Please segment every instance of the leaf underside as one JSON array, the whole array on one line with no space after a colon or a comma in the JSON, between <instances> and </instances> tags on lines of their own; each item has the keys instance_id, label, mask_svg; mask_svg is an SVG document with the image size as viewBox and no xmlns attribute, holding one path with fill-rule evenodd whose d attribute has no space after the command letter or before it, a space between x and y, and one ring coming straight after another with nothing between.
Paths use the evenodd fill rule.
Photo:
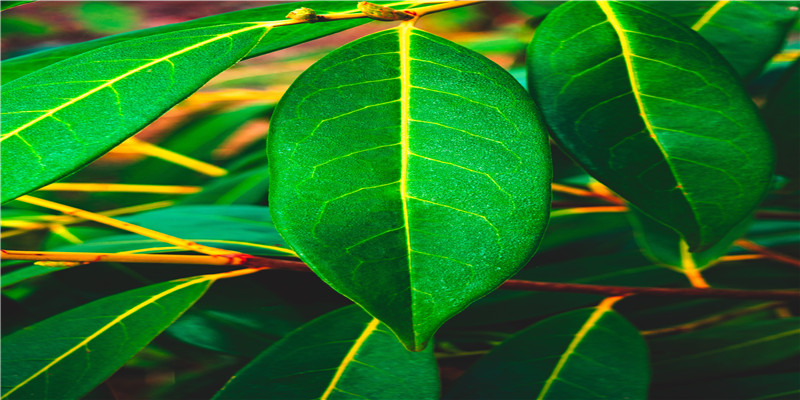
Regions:
<instances>
[{"instance_id":1,"label":"leaf underside","mask_svg":"<svg viewBox=\"0 0 800 400\"><path fill-rule=\"evenodd\" d=\"M276 226L287 241L323 280L389 326L409 349L421 350L440 325L475 300L493 290L531 258L546 224L549 202L550 158L546 134L531 98L507 72L484 57L438 37L406 26L369 35L326 56L300 76L282 99L271 122L268 151L271 175L270 204Z\"/></svg>"},{"instance_id":2,"label":"leaf underside","mask_svg":"<svg viewBox=\"0 0 800 400\"><path fill-rule=\"evenodd\" d=\"M772 147L753 104L738 82L738 78L716 51L694 32L665 15L631 2L570 2L552 12L538 30L528 50L529 80L555 137L562 147L591 174L650 216L680 233L694 252L708 247L720 240L755 208L768 188L773 160Z\"/></svg>"}]
</instances>

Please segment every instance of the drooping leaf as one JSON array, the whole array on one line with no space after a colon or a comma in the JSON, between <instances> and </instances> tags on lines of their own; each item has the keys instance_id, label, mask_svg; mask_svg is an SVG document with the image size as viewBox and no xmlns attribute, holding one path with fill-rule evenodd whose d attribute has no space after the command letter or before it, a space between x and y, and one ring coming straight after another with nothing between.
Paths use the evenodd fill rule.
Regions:
<instances>
[{"instance_id":1,"label":"drooping leaf","mask_svg":"<svg viewBox=\"0 0 800 400\"><path fill-rule=\"evenodd\" d=\"M300 43L321 36L327 33L303 33L305 24L280 26L269 22L240 22L164 33L127 40L82 53L19 78L3 86L2 156L4 161L2 202L8 201L67 175L114 147L195 91L214 76L228 68L266 42L264 51ZM329 21L324 24L338 25L339 21Z\"/></svg>"},{"instance_id":2,"label":"drooping leaf","mask_svg":"<svg viewBox=\"0 0 800 400\"><path fill-rule=\"evenodd\" d=\"M611 309L601 304L597 307L581 309L551 317L522 330L502 343L481 359L456 382L444 398L451 399L518 399L525 398L548 399L589 399L600 398L623 399L646 399L650 374L646 344L636 328Z\"/></svg>"},{"instance_id":3,"label":"drooping leaf","mask_svg":"<svg viewBox=\"0 0 800 400\"><path fill-rule=\"evenodd\" d=\"M798 18L797 1L649 1L644 3L646 6L668 14L694 30L715 47L733 67L741 77L749 77L758 72L783 45L786 35Z\"/></svg>"},{"instance_id":4,"label":"drooping leaf","mask_svg":"<svg viewBox=\"0 0 800 400\"><path fill-rule=\"evenodd\" d=\"M312 8L321 14L357 12L355 4L347 2L312 1L310 2L294 2L231 12L183 22L128 32L85 42L60 47L13 58L2 62L2 80L3 84L14 80L62 60L104 47L123 42L170 33L174 34L186 30L232 24L252 24L264 21L285 20L288 12L300 7ZM273 30L270 34L261 39L256 46L247 53L246 58L253 57L357 26L371 21L367 19L353 19L321 24L301 24L288 29Z\"/></svg>"},{"instance_id":5,"label":"drooping leaf","mask_svg":"<svg viewBox=\"0 0 800 400\"><path fill-rule=\"evenodd\" d=\"M260 398L289 399L319 399L323 400L365 398L408 399L436 399L439 394L438 370L431 349L422 353L407 352L386 327L354 305L324 315L299 328L269 348L247 366L236 374L214 398L215 400Z\"/></svg>"},{"instance_id":6,"label":"drooping leaf","mask_svg":"<svg viewBox=\"0 0 800 400\"><path fill-rule=\"evenodd\" d=\"M2 343L3 364L2 373L3 399L77 399L101 383L146 345L202 296L214 279L207 275L181 280L166 282L129 291L98 300L47 319L3 338Z\"/></svg>"},{"instance_id":7,"label":"drooping leaf","mask_svg":"<svg viewBox=\"0 0 800 400\"><path fill-rule=\"evenodd\" d=\"M655 381L664 382L697 380L756 369L800 354L800 329L798 325L800 318L794 317L741 325L719 326L685 334L654 339L650 343L653 360L653 377Z\"/></svg>"},{"instance_id":8,"label":"drooping leaf","mask_svg":"<svg viewBox=\"0 0 800 400\"><path fill-rule=\"evenodd\" d=\"M528 50L529 84L543 108L546 119L560 145L593 176L650 216L680 233L693 251L703 250L715 244L754 210L768 188L773 160L772 146L753 104L740 85L736 75L714 49L694 32L669 17L632 2L587 2L568 2L552 12L537 31Z\"/></svg>"},{"instance_id":9,"label":"drooping leaf","mask_svg":"<svg viewBox=\"0 0 800 400\"><path fill-rule=\"evenodd\" d=\"M510 74L486 58L443 39L405 25L362 38L327 55L298 78L279 103L271 123L268 151L271 175L270 206L277 228L296 252L327 283L388 325L409 349L421 350L440 325L475 300L496 288L530 259L545 227L549 203L550 159L546 135L533 102Z\"/></svg>"},{"instance_id":10,"label":"drooping leaf","mask_svg":"<svg viewBox=\"0 0 800 400\"><path fill-rule=\"evenodd\" d=\"M646 255L658 263L681 269L695 269L700 270L712 265L721 257L728 253L734 241L742 237L752 222L751 218L745 219L736 226L721 240L706 250L690 253L681 238L676 232L632 207L628 215L634 228L636 240Z\"/></svg>"}]
</instances>

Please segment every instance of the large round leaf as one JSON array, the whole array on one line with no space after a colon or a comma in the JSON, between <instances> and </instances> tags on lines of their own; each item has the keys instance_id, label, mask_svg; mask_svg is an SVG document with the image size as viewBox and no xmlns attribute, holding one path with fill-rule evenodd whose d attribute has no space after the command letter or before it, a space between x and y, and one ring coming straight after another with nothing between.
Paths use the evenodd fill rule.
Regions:
<instances>
[{"instance_id":1,"label":"large round leaf","mask_svg":"<svg viewBox=\"0 0 800 400\"><path fill-rule=\"evenodd\" d=\"M291 87L281 101L271 123L269 151L271 177L270 202L276 227L307 264L336 290L350 298L390 327L409 349L421 350L442 323L498 286L530 259L545 227L549 203L550 159L547 137L532 100L514 78L490 60L446 40L406 25L362 38L335 51L308 69Z\"/></svg>"},{"instance_id":2,"label":"large round leaf","mask_svg":"<svg viewBox=\"0 0 800 400\"><path fill-rule=\"evenodd\" d=\"M773 161L772 146L753 104L740 85L736 74L713 48L693 31L667 16L634 2L570 2L553 11L538 30L529 48L530 86L541 103L547 121L561 146L597 179L624 197L647 214L679 232L694 251L707 248L720 240L755 208L768 188Z\"/></svg>"}]
</instances>

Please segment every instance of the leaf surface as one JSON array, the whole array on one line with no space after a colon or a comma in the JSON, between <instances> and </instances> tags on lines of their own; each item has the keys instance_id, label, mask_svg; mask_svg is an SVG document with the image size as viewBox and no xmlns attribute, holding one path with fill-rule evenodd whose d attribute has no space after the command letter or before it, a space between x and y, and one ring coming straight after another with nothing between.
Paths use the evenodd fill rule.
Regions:
<instances>
[{"instance_id":1,"label":"leaf surface","mask_svg":"<svg viewBox=\"0 0 800 400\"><path fill-rule=\"evenodd\" d=\"M739 83L739 79L714 49L694 32L667 16L632 2L570 2L553 11L538 30L528 50L529 84L543 108L546 119L560 145L593 176L650 216L680 233L693 251L705 249L716 243L753 211L768 189L774 156L771 143L753 104Z\"/></svg>"},{"instance_id":2,"label":"leaf surface","mask_svg":"<svg viewBox=\"0 0 800 400\"><path fill-rule=\"evenodd\" d=\"M4 11L15 7L34 2L36 0L31 0L27 1L4 1L0 2L0 11Z\"/></svg>"},{"instance_id":3,"label":"leaf surface","mask_svg":"<svg viewBox=\"0 0 800 400\"><path fill-rule=\"evenodd\" d=\"M783 46L786 35L798 18L797 2L786 1L647 1L646 6L670 15L694 30L715 47L731 65L741 77L749 77L761 70L768 61Z\"/></svg>"},{"instance_id":4,"label":"leaf surface","mask_svg":"<svg viewBox=\"0 0 800 400\"><path fill-rule=\"evenodd\" d=\"M388 329L355 305L326 314L297 329L268 349L234 376L214 398L214 400L256 398L293 399L318 399L323 400L363 398L408 399L436 399L439 394L438 370L431 349L422 353L408 352Z\"/></svg>"},{"instance_id":5,"label":"leaf surface","mask_svg":"<svg viewBox=\"0 0 800 400\"><path fill-rule=\"evenodd\" d=\"M530 259L545 227L548 212L551 169L547 137L531 98L507 72L486 58L446 40L404 25L359 39L324 57L298 78L280 102L273 117L269 133L270 205L276 227L307 264L326 282L389 326L409 349L421 350L442 323L497 287Z\"/></svg>"},{"instance_id":6,"label":"leaf surface","mask_svg":"<svg viewBox=\"0 0 800 400\"><path fill-rule=\"evenodd\" d=\"M654 381L665 382L697 380L756 369L800 354L800 329L798 325L800 318L794 317L739 325L719 326L675 336L654 339L650 343L653 360L653 373Z\"/></svg>"},{"instance_id":7,"label":"leaf surface","mask_svg":"<svg viewBox=\"0 0 800 400\"><path fill-rule=\"evenodd\" d=\"M2 379L3 399L77 399L101 383L146 345L177 318L203 294L213 281L208 275L162 283L125 292L98 300L47 319L3 338L2 345L3 360Z\"/></svg>"},{"instance_id":8,"label":"leaf surface","mask_svg":"<svg viewBox=\"0 0 800 400\"><path fill-rule=\"evenodd\" d=\"M309 7L321 13L357 12L355 4L347 2L314 1L310 2L296 2L242 10L197 19L179 23L166 25L119 34L98 39L42 51L2 61L2 83L6 83L65 59L104 47L141 38L145 38L168 33L174 34L186 30L232 24L251 23L282 20L286 19L287 13L299 7ZM275 30L261 40L245 56L249 58L360 25L370 21L369 19L353 19L321 24L303 24L295 26L290 29ZM403 5L410 2L395 2Z\"/></svg>"},{"instance_id":9,"label":"leaf surface","mask_svg":"<svg viewBox=\"0 0 800 400\"><path fill-rule=\"evenodd\" d=\"M451 391L446 394L445 399L513 399L523 398L550 399L587 399L602 398L625 399L646 399L650 375L647 348L639 332L621 316L602 304L597 307L581 309L551 317L522 330L502 343L481 359L457 381Z\"/></svg>"}]
</instances>

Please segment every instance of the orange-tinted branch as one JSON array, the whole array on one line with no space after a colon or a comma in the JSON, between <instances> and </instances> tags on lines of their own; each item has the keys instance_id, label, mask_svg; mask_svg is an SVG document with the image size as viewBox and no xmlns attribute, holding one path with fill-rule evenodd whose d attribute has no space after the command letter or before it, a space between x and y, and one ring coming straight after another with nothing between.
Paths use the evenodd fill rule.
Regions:
<instances>
[{"instance_id":1,"label":"orange-tinted branch","mask_svg":"<svg viewBox=\"0 0 800 400\"><path fill-rule=\"evenodd\" d=\"M749 240L743 239L739 239L734 242L735 245L748 250L756 252L762 255L766 258L800 267L800 260L794 258L772 250Z\"/></svg>"}]
</instances>

